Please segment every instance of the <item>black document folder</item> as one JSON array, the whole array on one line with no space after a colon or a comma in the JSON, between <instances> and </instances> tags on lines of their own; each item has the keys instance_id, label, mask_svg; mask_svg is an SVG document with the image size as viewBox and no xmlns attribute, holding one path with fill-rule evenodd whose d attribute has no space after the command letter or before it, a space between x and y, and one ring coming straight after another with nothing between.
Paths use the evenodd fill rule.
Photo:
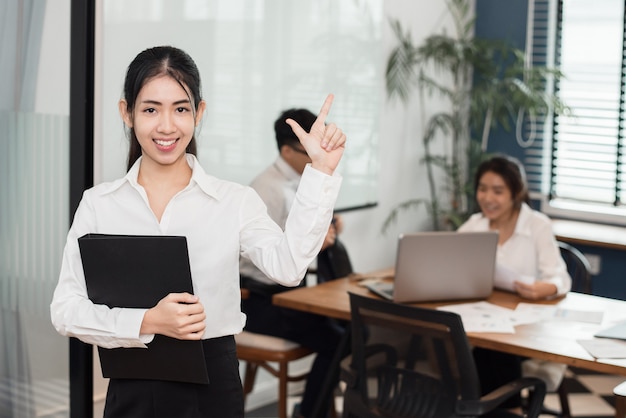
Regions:
<instances>
[{"instance_id":1,"label":"black document folder","mask_svg":"<svg viewBox=\"0 0 626 418\"><path fill-rule=\"evenodd\" d=\"M152 308L167 294L183 292L193 293L186 238L181 236L147 236L88 234L78 239L89 298L96 304L104 304L110 307L141 308ZM208 380L203 350L201 341L180 340L157 334L147 348L116 348L112 349L98 348L103 376L111 378L155 379L207 384Z\"/></svg>"}]
</instances>

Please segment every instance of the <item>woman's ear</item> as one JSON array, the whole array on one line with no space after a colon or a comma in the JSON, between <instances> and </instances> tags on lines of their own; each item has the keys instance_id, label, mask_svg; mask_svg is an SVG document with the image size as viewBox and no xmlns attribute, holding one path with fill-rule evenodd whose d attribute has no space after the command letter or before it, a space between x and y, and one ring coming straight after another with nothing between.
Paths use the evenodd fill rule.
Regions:
<instances>
[{"instance_id":1,"label":"woman's ear","mask_svg":"<svg viewBox=\"0 0 626 418\"><path fill-rule=\"evenodd\" d=\"M132 118L128 111L128 108L127 103L125 99L121 99L118 104L119 111L120 115L123 120L125 124L129 129L133 127L132 120Z\"/></svg>"},{"instance_id":2,"label":"woman's ear","mask_svg":"<svg viewBox=\"0 0 626 418\"><path fill-rule=\"evenodd\" d=\"M203 100L201 100L198 106L198 108L195 117L195 126L197 127L201 121L203 116L203 114L206 108L206 102Z\"/></svg>"}]
</instances>

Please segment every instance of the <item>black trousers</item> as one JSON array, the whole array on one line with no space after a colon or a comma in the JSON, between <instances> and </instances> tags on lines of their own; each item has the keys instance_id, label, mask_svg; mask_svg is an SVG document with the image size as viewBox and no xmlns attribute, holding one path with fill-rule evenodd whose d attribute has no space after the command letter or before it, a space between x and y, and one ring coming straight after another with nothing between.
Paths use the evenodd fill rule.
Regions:
<instances>
[{"instance_id":1,"label":"black trousers","mask_svg":"<svg viewBox=\"0 0 626 418\"><path fill-rule=\"evenodd\" d=\"M316 352L316 356L308 376L299 412L306 417L310 417L318 396L321 393L324 381L328 373L332 372L332 361L345 330L339 323L327 317L279 307L272 304L272 291L259 293L248 286L250 290L250 296L242 302L242 310L247 316L246 330L253 332L285 338L295 342ZM321 400L330 408L331 398ZM274 289L280 289L279 285Z\"/></svg>"},{"instance_id":2,"label":"black trousers","mask_svg":"<svg viewBox=\"0 0 626 418\"><path fill-rule=\"evenodd\" d=\"M209 379L209 385L151 380L119 379L110 379L106 399L104 417L109 418L180 418L184 417L205 418L213 417L217 418L244 417L243 393L235 344L233 335L203 341L203 345Z\"/></svg>"}]
</instances>

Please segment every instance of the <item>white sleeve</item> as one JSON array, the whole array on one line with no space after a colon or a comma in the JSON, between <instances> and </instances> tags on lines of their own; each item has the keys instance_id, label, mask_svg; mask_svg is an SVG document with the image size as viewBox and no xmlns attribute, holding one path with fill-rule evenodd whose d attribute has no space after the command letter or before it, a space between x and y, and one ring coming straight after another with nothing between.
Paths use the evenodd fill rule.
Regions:
<instances>
[{"instance_id":1,"label":"white sleeve","mask_svg":"<svg viewBox=\"0 0 626 418\"><path fill-rule=\"evenodd\" d=\"M97 232L93 207L90 200L88 191L83 196L75 215L73 223L68 233L63 255L59 278L50 307L51 321L55 328L61 335L75 337L84 342L107 348L124 347L146 347L145 343L151 342L153 335L140 336L139 332L146 309L110 308L104 305L95 305L88 299L78 241L79 237L90 232Z\"/></svg>"},{"instance_id":2,"label":"white sleeve","mask_svg":"<svg viewBox=\"0 0 626 418\"><path fill-rule=\"evenodd\" d=\"M286 221L284 232L273 222L264 209L264 203L251 188L241 209L242 225L240 240L242 255L248 258L268 277L277 282L287 286L296 286L304 276L308 267L315 258L320 250L332 218L335 203L341 184L341 177L337 175L329 176L307 165L304 171L292 206Z\"/></svg>"}]
</instances>

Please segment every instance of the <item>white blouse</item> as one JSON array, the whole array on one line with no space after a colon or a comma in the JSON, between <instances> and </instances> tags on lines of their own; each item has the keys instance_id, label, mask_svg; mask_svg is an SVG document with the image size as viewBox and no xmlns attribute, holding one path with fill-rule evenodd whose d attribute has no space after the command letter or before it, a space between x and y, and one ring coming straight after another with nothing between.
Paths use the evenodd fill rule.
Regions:
<instances>
[{"instance_id":1,"label":"white blouse","mask_svg":"<svg viewBox=\"0 0 626 418\"><path fill-rule=\"evenodd\" d=\"M172 235L185 236L187 240L194 291L204 306L206 317L205 339L240 333L245 325L245 315L240 310L239 255L247 256L269 277L284 285L296 286L304 276L307 268L319 253L330 222L342 179L339 175L329 176L307 166L304 172L284 231L268 217L264 203L253 189L207 175L194 156L187 154L187 160L193 171L190 183L169 202L159 222L150 208L145 190L137 182L140 160L135 163L126 176L115 181L98 185L84 192L67 237L59 279L50 308L53 326L63 335L76 337L85 342L108 348L121 347L144 347L155 335L139 335L140 328L146 309L116 308L93 304L88 298L77 239L87 233L138 235Z\"/></svg>"},{"instance_id":2,"label":"white blouse","mask_svg":"<svg viewBox=\"0 0 626 418\"><path fill-rule=\"evenodd\" d=\"M571 279L567 271L566 265L560 254L560 251L553 233L550 219L542 213L534 210L524 203L521 208L514 233L509 239L497 248L497 263L523 276L531 276L538 280L554 284L557 288L557 295L566 294L571 288ZM480 213L471 216L458 230L459 232L480 231L489 231L489 220Z\"/></svg>"}]
</instances>

